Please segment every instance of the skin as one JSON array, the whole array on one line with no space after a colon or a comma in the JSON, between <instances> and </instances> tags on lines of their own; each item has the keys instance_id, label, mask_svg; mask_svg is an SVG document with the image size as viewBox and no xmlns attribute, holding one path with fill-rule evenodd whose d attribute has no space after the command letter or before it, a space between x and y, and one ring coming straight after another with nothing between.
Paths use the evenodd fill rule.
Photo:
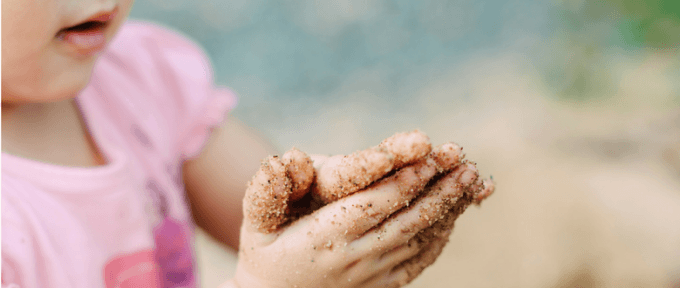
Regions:
<instances>
[{"instance_id":1,"label":"skin","mask_svg":"<svg viewBox=\"0 0 680 288\"><path fill-rule=\"evenodd\" d=\"M416 278L424 269L433 264L443 250L444 246L448 243L456 219L473 203L478 205L485 199L493 193L494 186L480 186L482 182L474 164L466 163L457 167L450 173L433 185L414 203L411 211L400 213L382 226L388 226L401 224L403 235L398 236L404 239L411 237L407 245L410 249L419 250L417 254L392 269L391 274L398 274L402 276L396 286L401 286L407 284ZM416 218L424 221L416 222L416 227L404 227L401 223L408 222L408 218Z\"/></svg>"},{"instance_id":2,"label":"skin","mask_svg":"<svg viewBox=\"0 0 680 288\"><path fill-rule=\"evenodd\" d=\"M240 235L240 224L243 220L242 202L248 183L259 168L261 161L271 155L278 154L277 150L255 131L233 117L227 117L224 123L214 129L212 134L200 155L196 158L184 163L183 169L184 179L188 197L196 223L213 237L233 249L238 251ZM234 163L227 166L223 163Z\"/></svg>"},{"instance_id":3,"label":"skin","mask_svg":"<svg viewBox=\"0 0 680 288\"><path fill-rule=\"evenodd\" d=\"M2 8L2 152L51 164L76 167L91 167L107 164L84 124L74 98L88 83L97 55L81 55L56 38L58 31L100 11L107 11L116 7L117 13L108 25L105 32L107 40L111 39L125 20L133 4L133 0L47 0L41 1L3 0ZM238 249L239 225L233 224L242 222L241 201L244 194L245 184L256 171L260 160L270 154L275 154L276 150L254 131L233 118L227 118L213 133L202 154L192 161L184 163L183 168L187 193L197 223L214 237L234 249ZM238 163L227 166L222 163Z\"/></svg>"},{"instance_id":4,"label":"skin","mask_svg":"<svg viewBox=\"0 0 680 288\"><path fill-rule=\"evenodd\" d=\"M317 172L319 176L313 187L313 193L325 204L347 196L360 190L377 180L387 173L413 163L427 155L431 150L431 145L429 139L424 133L417 131L405 133L398 133L384 140L377 146L348 155L337 155L322 160L324 163Z\"/></svg>"},{"instance_id":5,"label":"skin","mask_svg":"<svg viewBox=\"0 0 680 288\"><path fill-rule=\"evenodd\" d=\"M379 179L393 170L374 169L384 165L384 157L371 157L371 153L383 153L373 148L368 149L349 156L356 157L360 155L368 155L366 159L360 159L358 167L339 162L328 161L324 156L314 155L316 165L312 166L312 160L305 153L295 149L291 149L281 158L272 155L263 161L257 173L249 183L244 201L246 203L244 213L251 225L256 227L259 232L270 233L276 230L287 222L292 216L293 203L307 193L312 181L329 183L333 181L338 182L338 167L349 171L342 178L352 181L356 178L362 178L366 176L370 179ZM453 143L448 143L438 147L428 155L422 152L432 150L426 136L416 142L422 149L391 149L390 159L410 159L402 162L400 166L416 161L412 166L394 170L399 170L394 175L381 180L372 186L400 185L400 181L415 171L422 181L416 188L405 185L402 189L414 189L418 193L432 176L449 171L459 164L463 157L462 150L459 146ZM397 146L406 147L413 147L413 133L401 133L386 139ZM369 185L359 188L355 186L345 190L347 196L359 191ZM312 189L313 198L327 199L316 189ZM374 175L367 175L366 171L373 171ZM327 177L333 178L331 180L323 179ZM356 168L350 171L347 167ZM322 204L330 202L322 200ZM340 159L347 159L343 157L336 157ZM300 212L305 215L309 212ZM341 183L336 185L348 185ZM323 172L333 171L334 173ZM354 221L350 219L345 221Z\"/></svg>"},{"instance_id":6,"label":"skin","mask_svg":"<svg viewBox=\"0 0 680 288\"><path fill-rule=\"evenodd\" d=\"M425 134L417 130L415 131L402 133L398 133L386 139L379 144L378 147L390 153L394 158L394 169L398 169L413 163L429 153L432 149L429 138L426 134Z\"/></svg>"},{"instance_id":7,"label":"skin","mask_svg":"<svg viewBox=\"0 0 680 288\"><path fill-rule=\"evenodd\" d=\"M286 165L286 174L291 180L292 189L291 190L290 200L295 201L300 199L306 195L315 178L315 171L311 157L305 153L295 148L293 148L285 153L282 158L282 162Z\"/></svg>"},{"instance_id":8,"label":"skin","mask_svg":"<svg viewBox=\"0 0 680 288\"><path fill-rule=\"evenodd\" d=\"M74 25L96 12L117 9L117 14L110 22L105 31L106 40L110 40L124 21L132 5L132 0L97 1L93 0L55 0L35 1L7 0L2 3L2 150L8 153L46 162L69 166L92 166L101 165L104 161L83 124L78 109L72 99L88 82L97 55L82 55L56 36L59 31L67 26Z\"/></svg>"},{"instance_id":9,"label":"skin","mask_svg":"<svg viewBox=\"0 0 680 288\"><path fill-rule=\"evenodd\" d=\"M105 38L110 41L126 18L133 4L133 0L46 0L36 1L8 0L2 2L2 99L3 111L7 104L46 103L70 99L86 86L98 55L81 55L69 45L57 37L57 32L65 27L74 25L97 12L112 10L117 7L118 12L105 31Z\"/></svg>"},{"instance_id":10,"label":"skin","mask_svg":"<svg viewBox=\"0 0 680 288\"><path fill-rule=\"evenodd\" d=\"M401 165L407 165L394 175L400 175L400 179L382 180L371 186L356 188L353 194L328 204L271 233L262 233L247 221L243 222L242 203L248 180L258 171L260 160L277 152L254 131L235 119L230 117L214 130L200 156L183 164L185 185L196 223L217 239L234 248L240 247L239 263L235 279L225 283L225 287L270 287L319 283L345 287L360 286L380 278L380 285L399 285L411 275L405 272L393 272L394 267L420 253L434 253L440 248L397 249L411 240L401 238L386 245L361 235L379 225L423 191L428 179L440 172L435 162L423 159L428 152L417 152L409 157L395 158L388 153L404 154L412 152L410 148L423 145L394 145L389 142L374 149L388 156L375 158L392 162L371 183ZM57 165L85 167L104 165L105 161L83 122L81 112L75 104L74 98L88 83L97 55L82 55L56 37L58 31L100 11L117 9L118 13L105 30L106 39L110 40L124 21L132 5L132 0L3 0L2 5L2 152ZM304 193L292 189L307 190L306 172L309 166L304 166L308 159L293 165L282 164L280 175L290 175L302 171L300 179L293 176L296 184L282 185L295 197L304 197ZM312 164L319 167L334 167L331 158L316 156ZM310 255L319 262L300 266L280 264L306 263ZM346 169L355 171L361 166L345 165ZM327 277L319 273L307 273L321 268ZM262 194L264 190L253 189L252 194ZM333 221L337 215L345 215L343 220ZM283 160L301 159L299 154ZM315 250L313 246L327 248Z\"/></svg>"},{"instance_id":11,"label":"skin","mask_svg":"<svg viewBox=\"0 0 680 288\"><path fill-rule=\"evenodd\" d=\"M492 192L485 189L480 183L476 167L470 163L461 163L462 151L456 144L448 143L438 147L430 154L363 189L353 194L326 205L290 223L285 223L289 202L284 196L291 194L292 185L290 179L279 179L285 176L285 166L275 156L263 161L262 167L251 183L244 201L244 212L247 218L242 228L243 240L239 252L239 262L237 275L233 282L223 287L399 287L411 281L436 260L447 242L455 220L475 199L481 200ZM322 160L320 164L314 164L319 170L325 165L336 165ZM266 207L280 207L268 213ZM437 179L431 184L427 185L432 179ZM303 271L317 271L310 274Z\"/></svg>"}]
</instances>

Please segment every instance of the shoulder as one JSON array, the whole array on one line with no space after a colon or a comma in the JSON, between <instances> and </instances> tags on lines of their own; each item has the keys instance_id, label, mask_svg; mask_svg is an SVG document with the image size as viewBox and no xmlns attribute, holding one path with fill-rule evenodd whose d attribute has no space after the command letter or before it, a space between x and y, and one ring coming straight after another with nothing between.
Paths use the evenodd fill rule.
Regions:
<instances>
[{"instance_id":1,"label":"shoulder","mask_svg":"<svg viewBox=\"0 0 680 288\"><path fill-rule=\"evenodd\" d=\"M121 98L128 109L139 110L145 114L154 110L163 115L155 115L164 118L181 118L184 110L192 105L201 106L213 85L213 74L209 59L199 45L177 32L156 24L139 21L128 21L121 28L95 66L92 76L91 85L100 97L111 98Z\"/></svg>"},{"instance_id":2,"label":"shoulder","mask_svg":"<svg viewBox=\"0 0 680 288\"><path fill-rule=\"evenodd\" d=\"M116 37L121 38L139 36L151 38L158 36L162 36L176 38L179 40L187 41L188 37L175 30L162 25L147 21L141 20L127 20L121 27Z\"/></svg>"},{"instance_id":3,"label":"shoulder","mask_svg":"<svg viewBox=\"0 0 680 288\"><path fill-rule=\"evenodd\" d=\"M120 29L112 41L108 51L115 53L128 52L126 49L149 49L153 50L162 49L176 49L175 51L194 54L200 54L201 57L206 58L203 49L194 41L187 36L175 30L156 24L150 22L135 20L128 20Z\"/></svg>"},{"instance_id":4,"label":"shoulder","mask_svg":"<svg viewBox=\"0 0 680 288\"><path fill-rule=\"evenodd\" d=\"M198 81L202 83L212 83L212 70L209 59L203 49L195 42L178 32L162 26L148 22L131 20L125 23L111 42L107 50L101 58L99 66L114 66L123 67L126 72L136 72L134 76L139 80L172 82L181 81L186 77L191 76L187 81ZM159 83L144 83L155 86Z\"/></svg>"},{"instance_id":5,"label":"shoulder","mask_svg":"<svg viewBox=\"0 0 680 288\"><path fill-rule=\"evenodd\" d=\"M117 51L121 48L129 48L133 47L140 48L144 47L149 48L153 46L158 47L179 47L191 49L203 55L203 51L199 45L189 37L180 32L156 23L138 20L127 20L121 27L117 34L112 41L109 50Z\"/></svg>"},{"instance_id":6,"label":"shoulder","mask_svg":"<svg viewBox=\"0 0 680 288\"><path fill-rule=\"evenodd\" d=\"M180 154L191 155L195 153L205 137L208 127L220 121L225 112L236 106L236 96L231 90L216 86L213 77L213 71L208 56L199 45L180 33L153 23L138 21L128 21L122 27L98 62L93 73L90 90L109 107L120 105L121 109L133 111L132 115L139 118L140 128L148 135L157 135L157 141L165 142L170 141L170 150Z\"/></svg>"}]
</instances>

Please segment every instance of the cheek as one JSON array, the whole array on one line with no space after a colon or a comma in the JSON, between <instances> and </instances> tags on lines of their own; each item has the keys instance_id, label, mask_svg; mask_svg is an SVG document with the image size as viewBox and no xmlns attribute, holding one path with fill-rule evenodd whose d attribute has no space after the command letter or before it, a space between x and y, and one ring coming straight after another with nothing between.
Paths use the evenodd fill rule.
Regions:
<instances>
[{"instance_id":1,"label":"cheek","mask_svg":"<svg viewBox=\"0 0 680 288\"><path fill-rule=\"evenodd\" d=\"M43 54L21 62L6 62L3 58L2 69L2 95L3 101L20 102L52 102L74 97L87 85L94 63L94 58L86 61L80 61L60 55L47 49Z\"/></svg>"},{"instance_id":2,"label":"cheek","mask_svg":"<svg viewBox=\"0 0 680 288\"><path fill-rule=\"evenodd\" d=\"M71 97L75 97L89 82L97 57L93 56L85 59L77 59L59 54L51 56L41 67L47 67L41 71L45 79L49 79L49 82L40 81L41 87L44 87L44 95L60 100Z\"/></svg>"},{"instance_id":3,"label":"cheek","mask_svg":"<svg viewBox=\"0 0 680 288\"><path fill-rule=\"evenodd\" d=\"M61 25L56 17L55 1L9 0L4 0L2 12L2 101L19 102L40 102L57 101L76 96L79 91L83 89L90 79L96 56L85 58L70 57L58 45L55 35ZM118 3L120 11L120 16L115 22L107 38L111 39L125 20L131 9L134 0L120 0ZM47 27L55 27L53 30Z\"/></svg>"},{"instance_id":4,"label":"cheek","mask_svg":"<svg viewBox=\"0 0 680 288\"><path fill-rule=\"evenodd\" d=\"M57 54L55 50L55 35L60 26L57 1L10 0L2 0L2 101L29 101L34 102L51 101L58 98L62 99L72 90L68 86L82 86L79 82L87 81L89 76L77 76L87 69L89 65L67 65L67 61Z\"/></svg>"},{"instance_id":5,"label":"cheek","mask_svg":"<svg viewBox=\"0 0 680 288\"><path fill-rule=\"evenodd\" d=\"M54 1L14 0L2 0L2 58L3 62L16 60L20 61L27 57L38 54L51 42L59 25L58 20L59 13L55 9L55 5Z\"/></svg>"}]
</instances>

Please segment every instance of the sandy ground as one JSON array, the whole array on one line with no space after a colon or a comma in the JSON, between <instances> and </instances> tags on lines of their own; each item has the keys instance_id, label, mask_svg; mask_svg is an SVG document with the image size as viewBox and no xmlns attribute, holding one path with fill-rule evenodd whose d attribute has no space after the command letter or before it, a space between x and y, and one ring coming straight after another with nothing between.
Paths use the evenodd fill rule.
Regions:
<instances>
[{"instance_id":1,"label":"sandy ground","mask_svg":"<svg viewBox=\"0 0 680 288\"><path fill-rule=\"evenodd\" d=\"M668 59L661 56L650 56L618 65L623 80L615 97L580 104L560 102L541 90L538 78L519 54L505 56L472 61L458 72L434 78L412 101L415 111L424 117L421 128L437 143L453 140L461 144L470 159L476 160L484 176L491 173L497 182L497 192L479 208L471 207L457 222L451 241L435 264L427 269L410 287L680 287L680 110L672 99L680 91L668 73ZM197 250L204 287L214 287L234 274L236 257L199 232ZM326 111L337 118L326 119L321 130L332 128L340 135L359 141L367 138L359 134L353 115ZM309 142L298 146L303 150L323 147L330 150L344 144L337 137L310 138ZM461 92L473 95L464 101L456 100ZM400 126L384 128L394 132L404 129ZM292 137L303 136L298 133L286 133ZM289 143L287 139L278 139L280 143ZM372 113L364 107L361 113ZM367 147L375 143L359 143Z\"/></svg>"}]
</instances>

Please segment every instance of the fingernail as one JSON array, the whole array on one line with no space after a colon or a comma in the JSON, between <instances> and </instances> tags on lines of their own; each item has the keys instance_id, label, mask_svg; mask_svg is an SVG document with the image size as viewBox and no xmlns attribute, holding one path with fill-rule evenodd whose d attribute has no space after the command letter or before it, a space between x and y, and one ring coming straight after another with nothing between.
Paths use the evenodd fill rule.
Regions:
<instances>
[{"instance_id":1,"label":"fingernail","mask_svg":"<svg viewBox=\"0 0 680 288\"><path fill-rule=\"evenodd\" d=\"M469 169L465 169L458 178L458 182L464 185L471 185L477 178L477 174L475 170Z\"/></svg>"}]
</instances>

